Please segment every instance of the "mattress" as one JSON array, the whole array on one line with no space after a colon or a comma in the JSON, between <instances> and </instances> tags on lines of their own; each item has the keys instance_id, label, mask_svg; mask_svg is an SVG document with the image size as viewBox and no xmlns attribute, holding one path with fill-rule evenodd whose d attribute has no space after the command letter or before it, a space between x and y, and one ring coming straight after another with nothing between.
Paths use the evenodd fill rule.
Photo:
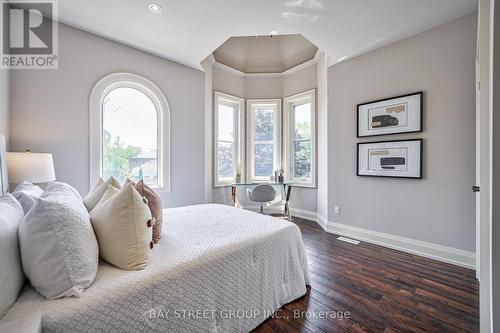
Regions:
<instances>
[{"instance_id":1,"label":"mattress","mask_svg":"<svg viewBox=\"0 0 500 333\"><path fill-rule=\"evenodd\" d=\"M164 210L163 237L152 251L150 263L144 271L124 271L104 262L100 263L96 279L80 298L68 298L53 300L46 300L27 284L16 302L2 321L41 310L44 332L248 332L257 326L283 305L304 295L309 282L307 260L299 227L290 222L223 205L210 204L184 207Z\"/></svg>"}]
</instances>

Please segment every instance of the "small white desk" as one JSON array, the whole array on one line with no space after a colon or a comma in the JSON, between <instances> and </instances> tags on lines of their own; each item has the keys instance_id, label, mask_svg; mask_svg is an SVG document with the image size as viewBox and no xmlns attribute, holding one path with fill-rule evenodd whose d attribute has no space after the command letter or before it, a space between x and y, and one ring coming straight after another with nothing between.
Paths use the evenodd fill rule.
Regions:
<instances>
[{"instance_id":1,"label":"small white desk","mask_svg":"<svg viewBox=\"0 0 500 333\"><path fill-rule=\"evenodd\" d=\"M231 184L231 195L233 204L236 208L238 206L237 199L237 188L240 187L257 186L255 185L265 184L273 186L283 186L284 196L284 201L285 201L282 213L283 217L292 222L292 217L289 204L291 192L293 184L288 182L280 183L271 182L265 183L266 182L259 183L255 183L251 182L249 183L235 183Z\"/></svg>"}]
</instances>

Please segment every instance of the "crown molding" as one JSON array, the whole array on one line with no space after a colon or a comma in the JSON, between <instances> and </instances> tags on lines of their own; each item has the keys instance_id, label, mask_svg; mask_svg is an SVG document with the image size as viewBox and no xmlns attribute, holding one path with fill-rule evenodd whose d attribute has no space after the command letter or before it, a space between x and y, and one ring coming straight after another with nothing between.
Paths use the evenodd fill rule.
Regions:
<instances>
[{"instance_id":1,"label":"crown molding","mask_svg":"<svg viewBox=\"0 0 500 333\"><path fill-rule=\"evenodd\" d=\"M212 54L204 60L210 62L213 66L215 68L219 69L228 73L239 77L248 78L276 78L285 77L289 75L293 74L301 70L317 64L320 53L319 49L314 58L300 64L283 72L273 73L246 73L216 61Z\"/></svg>"}]
</instances>

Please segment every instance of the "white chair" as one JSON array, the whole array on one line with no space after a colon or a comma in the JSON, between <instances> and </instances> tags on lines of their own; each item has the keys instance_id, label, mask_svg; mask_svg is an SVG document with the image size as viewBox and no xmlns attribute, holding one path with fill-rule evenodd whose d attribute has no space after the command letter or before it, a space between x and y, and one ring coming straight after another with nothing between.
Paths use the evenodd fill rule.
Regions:
<instances>
[{"instance_id":1,"label":"white chair","mask_svg":"<svg viewBox=\"0 0 500 333\"><path fill-rule=\"evenodd\" d=\"M276 190L273 186L265 184L261 184L254 187L253 189L247 188L247 192L248 198L252 201L261 203L260 204L260 213L264 215L263 204L266 202L270 202L274 200L276 196Z\"/></svg>"}]
</instances>

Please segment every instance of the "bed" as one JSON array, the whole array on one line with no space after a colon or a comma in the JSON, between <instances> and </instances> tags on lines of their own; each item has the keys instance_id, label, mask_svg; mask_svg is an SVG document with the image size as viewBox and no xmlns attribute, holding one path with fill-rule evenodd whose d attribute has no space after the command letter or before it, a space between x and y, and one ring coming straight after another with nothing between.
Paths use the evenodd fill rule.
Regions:
<instances>
[{"instance_id":1,"label":"bed","mask_svg":"<svg viewBox=\"0 0 500 333\"><path fill-rule=\"evenodd\" d=\"M123 271L104 262L100 263L98 273L93 285L86 290L81 298L69 298L47 301L27 284L3 321L41 310L44 332L247 332L255 328L281 306L304 295L309 281L308 265L300 230L295 224L276 218L265 216L224 205L209 204L169 209L164 210L165 219L162 238L152 251L151 260L146 269L141 271Z\"/></svg>"}]
</instances>

